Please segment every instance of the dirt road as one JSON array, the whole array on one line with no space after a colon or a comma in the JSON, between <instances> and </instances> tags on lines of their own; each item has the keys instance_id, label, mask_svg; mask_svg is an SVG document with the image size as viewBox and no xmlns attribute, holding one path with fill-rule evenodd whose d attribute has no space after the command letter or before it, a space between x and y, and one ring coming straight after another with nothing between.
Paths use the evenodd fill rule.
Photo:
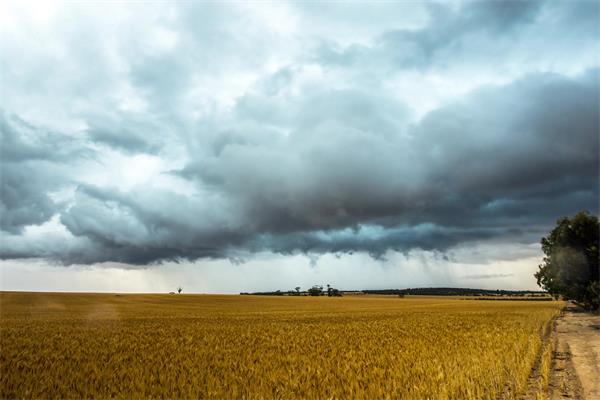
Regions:
<instances>
[{"instance_id":1,"label":"dirt road","mask_svg":"<svg viewBox=\"0 0 600 400\"><path fill-rule=\"evenodd\" d=\"M551 379L551 399L571 398L593 400L600 399L600 315L594 315L584 312L575 305L568 305L563 314L557 321L556 331L557 339L557 345Z\"/></svg>"}]
</instances>

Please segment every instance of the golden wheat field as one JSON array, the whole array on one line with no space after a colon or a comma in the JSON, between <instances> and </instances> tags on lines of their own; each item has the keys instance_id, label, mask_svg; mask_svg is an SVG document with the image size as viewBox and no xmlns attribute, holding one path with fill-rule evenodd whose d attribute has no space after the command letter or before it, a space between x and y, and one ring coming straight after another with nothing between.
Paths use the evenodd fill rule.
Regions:
<instances>
[{"instance_id":1,"label":"golden wheat field","mask_svg":"<svg viewBox=\"0 0 600 400\"><path fill-rule=\"evenodd\" d=\"M0 293L0 398L211 398L226 399L249 398L355 398L460 399L517 397L525 391L531 370L542 351L542 336L563 304L558 302L479 301L441 298L412 298L352 296L336 298L187 295L140 295L22 293Z\"/></svg>"}]
</instances>

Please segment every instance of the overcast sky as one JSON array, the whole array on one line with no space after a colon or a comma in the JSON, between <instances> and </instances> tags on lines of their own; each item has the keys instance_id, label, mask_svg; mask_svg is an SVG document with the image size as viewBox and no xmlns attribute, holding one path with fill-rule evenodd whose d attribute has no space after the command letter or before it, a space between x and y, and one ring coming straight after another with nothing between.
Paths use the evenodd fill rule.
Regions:
<instances>
[{"instance_id":1,"label":"overcast sky","mask_svg":"<svg viewBox=\"0 0 600 400\"><path fill-rule=\"evenodd\" d=\"M585 209L598 214L600 31L600 4L596 1L367 2L44 2L0 1L0 107L1 149L0 290L169 291L181 284L187 292L234 292L283 289L329 283L343 289L448 286L517 289L537 289L533 274L542 258L539 241L559 218Z\"/></svg>"}]
</instances>

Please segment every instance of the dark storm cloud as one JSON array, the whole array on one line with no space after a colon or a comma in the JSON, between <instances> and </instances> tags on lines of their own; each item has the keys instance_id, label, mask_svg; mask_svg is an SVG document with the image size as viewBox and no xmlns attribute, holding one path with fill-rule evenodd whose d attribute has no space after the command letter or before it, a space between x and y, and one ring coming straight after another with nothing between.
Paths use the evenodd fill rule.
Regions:
<instances>
[{"instance_id":1,"label":"dark storm cloud","mask_svg":"<svg viewBox=\"0 0 600 400\"><path fill-rule=\"evenodd\" d=\"M40 254L4 250L4 257L49 256L66 263L88 263L108 261L143 264L164 260L228 257L234 251L256 251L334 253L365 251L378 258L388 250L408 251L413 248L442 251L461 243L485 239L510 237L527 243L536 240L556 217L585 208L597 213L598 189L598 70L593 70L576 79L550 74L532 75L505 86L481 88L460 101L429 113L420 123L403 132L394 122L394 115L402 116L404 107L388 99L357 92L329 92L286 103L287 115L268 116L272 131L256 128L264 125L260 111L249 112L246 104L262 104L249 97L239 101L235 123L211 137L208 150L178 174L205 195L187 196L164 190L137 189L126 192L80 184L72 204L60 212L60 221L74 237L84 239L78 247L58 253L39 248ZM56 209L44 194L49 188L36 180L10 180L16 193L29 199L32 206L21 206L36 217L23 218L19 224L44 222ZM13 149L22 158L33 157L35 150ZM278 126L298 127L285 135L277 133ZM6 227L20 226L13 217ZM34 195L28 192L31 184L37 188Z\"/></svg>"},{"instance_id":2,"label":"dark storm cloud","mask_svg":"<svg viewBox=\"0 0 600 400\"><path fill-rule=\"evenodd\" d=\"M304 232L275 235L261 235L249 242L249 248L253 250L268 250L284 254L291 254L298 252L323 254L328 253L340 254L358 252L364 252L377 259L384 259L386 252L391 250L406 253L415 248L431 251L442 252L457 244L505 236L509 234L513 235L521 233L509 228L485 227L466 228L438 226L429 222L417 225L405 225L392 228L386 228L371 225L354 229L347 229L334 231Z\"/></svg>"},{"instance_id":3,"label":"dark storm cloud","mask_svg":"<svg viewBox=\"0 0 600 400\"><path fill-rule=\"evenodd\" d=\"M282 24L278 17L297 11L299 19L325 12L306 3L293 3L272 14L270 7L234 10L214 4L186 4L140 12L141 24L114 24L100 19L88 27L83 17L71 29L87 31L85 44L71 31L53 38L61 46L26 46L0 40L4 54L30 55L31 63L7 62L5 106L12 114L1 114L1 258L45 258L69 265L114 261L136 265L173 260L208 258L237 258L239 254L268 251L285 254L365 252L380 258L389 250L407 252L416 248L441 252L476 241L534 243L557 219L585 208L598 213L598 89L597 50L598 2L487 2L448 5L428 3L411 11L408 3L400 3L391 14L424 13L422 25L398 24L388 16L385 31L361 15L363 7L345 7L333 36L306 38L306 26L294 32L294 17ZM65 127L64 132L21 120L14 113ZM359 21L366 37L355 43L347 21ZM331 15L323 15L326 22L314 28L326 33ZM41 72L39 65L53 66Z\"/></svg>"},{"instance_id":4,"label":"dark storm cloud","mask_svg":"<svg viewBox=\"0 0 600 400\"><path fill-rule=\"evenodd\" d=\"M545 208L541 203L549 205L557 200L569 204L585 205L595 210L598 180L598 70L592 70L576 81L551 74L532 76L500 89L494 88L481 89L460 103L442 108L427 115L415 131L418 141L419 154L428 166L427 181L435 184L447 200L441 204L447 207L451 218L473 214L488 218L525 215L540 216L560 205ZM466 211L456 213L461 207Z\"/></svg>"},{"instance_id":5,"label":"dark storm cloud","mask_svg":"<svg viewBox=\"0 0 600 400\"><path fill-rule=\"evenodd\" d=\"M404 223L416 225L423 222L460 227L477 226L485 221L492 225L520 226L521 222L546 223L548 216L576 207L595 208L598 160L598 116L597 71L592 71L579 79L574 80L555 75L535 75L506 86L482 89L459 102L432 112L406 134L386 128L385 109L369 103L369 95L355 94L361 101L360 113L352 113L352 95L347 93L331 94L321 102L314 98L307 104L286 104L288 112L305 121L303 129L291 132L287 137L258 135L235 140L236 135L228 131L228 145L221 144L215 156L189 166L185 174L196 171L198 178L224 192L253 218L252 223L260 230L276 233L286 233L317 229L334 229L368 223L391 227ZM314 110L324 110L324 115L311 121ZM387 109L394 115L393 101L387 99ZM353 116L346 119L336 117L336 113Z\"/></svg>"}]
</instances>

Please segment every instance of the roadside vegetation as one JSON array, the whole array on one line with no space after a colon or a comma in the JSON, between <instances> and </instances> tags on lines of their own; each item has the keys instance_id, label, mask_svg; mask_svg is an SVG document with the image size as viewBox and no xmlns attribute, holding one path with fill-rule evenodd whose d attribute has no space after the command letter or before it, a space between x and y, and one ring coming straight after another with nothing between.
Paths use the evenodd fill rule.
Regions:
<instances>
[{"instance_id":1,"label":"roadside vegetation","mask_svg":"<svg viewBox=\"0 0 600 400\"><path fill-rule=\"evenodd\" d=\"M600 228L598 217L587 212L581 212L570 218L562 218L558 220L556 226L547 237L541 239L542 249L545 255L543 262L535 276L539 285L549 293L557 298L561 297L575 302L587 310L598 310L600 306L600 293L599 236Z\"/></svg>"}]
</instances>

